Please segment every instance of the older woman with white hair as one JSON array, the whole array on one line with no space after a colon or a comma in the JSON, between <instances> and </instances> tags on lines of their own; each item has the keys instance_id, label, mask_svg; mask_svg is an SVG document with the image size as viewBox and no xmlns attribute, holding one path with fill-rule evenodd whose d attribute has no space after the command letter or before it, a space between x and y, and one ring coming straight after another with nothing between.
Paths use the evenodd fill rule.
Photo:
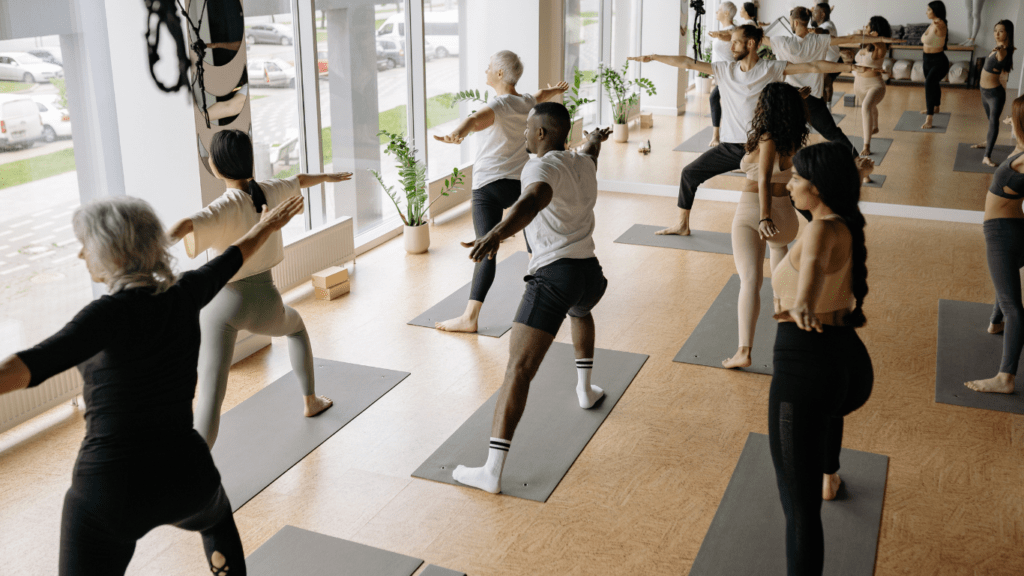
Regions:
<instances>
[{"instance_id":1,"label":"older woman with white hair","mask_svg":"<svg viewBox=\"0 0 1024 576\"><path fill-rule=\"evenodd\" d=\"M722 115L722 111L720 91L717 84L710 94L710 103L713 134L709 147L717 147L720 143L720 130ZM721 4L716 13L716 19L720 25L719 32L729 32L735 28L734 21L737 14L737 8L735 4L727 1ZM711 62L730 62L734 60L731 50L731 41L712 36L712 45Z\"/></svg>"},{"instance_id":2,"label":"older woman with white hair","mask_svg":"<svg viewBox=\"0 0 1024 576\"><path fill-rule=\"evenodd\" d=\"M242 546L229 503L205 440L193 429L192 400L195 392L200 341L199 312L276 231L302 210L301 196L264 211L260 220L220 256L200 268L176 276L172 270L167 235L149 204L139 198L123 197L92 202L79 208L73 216L74 232L83 245L79 257L85 260L92 280L106 284L110 293L90 303L57 333L36 346L0 361L0 394L37 386L51 377L77 365L84 379L86 432L64 501L61 525L59 575L123 575L131 559L138 539L157 526L170 525L200 533L211 572L217 576L246 574Z\"/></svg>"},{"instance_id":3,"label":"older woman with white hair","mask_svg":"<svg viewBox=\"0 0 1024 576\"><path fill-rule=\"evenodd\" d=\"M453 132L445 136L434 136L437 141L459 144L472 132L482 132L482 139L473 168L473 221L477 237L482 237L501 221L503 212L517 201L521 193L520 175L528 159L525 134L527 115L536 103L552 100L569 88L565 81L532 94L519 94L516 85L523 72L523 64L515 53L504 49L492 55L485 73L487 85L495 90L495 97L479 110L464 119ZM481 308L495 277L496 263L491 259L484 259L475 265L471 291L465 312L460 317L436 323L437 330L455 332L476 332Z\"/></svg>"}]
</instances>

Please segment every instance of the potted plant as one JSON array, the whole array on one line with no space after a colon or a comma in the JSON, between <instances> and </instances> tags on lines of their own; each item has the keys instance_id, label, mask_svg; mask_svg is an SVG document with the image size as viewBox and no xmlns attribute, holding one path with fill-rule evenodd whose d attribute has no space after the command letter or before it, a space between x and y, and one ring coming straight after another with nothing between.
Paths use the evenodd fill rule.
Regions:
<instances>
[{"instance_id":1,"label":"potted plant","mask_svg":"<svg viewBox=\"0 0 1024 576\"><path fill-rule=\"evenodd\" d=\"M613 139L617 142L626 142L628 138L628 131L627 122L631 109L639 104L640 90L645 91L649 96L657 94L653 82L646 78L626 79L629 63L627 60L620 73L613 68L600 65L598 76L611 102L614 125Z\"/></svg>"},{"instance_id":2,"label":"potted plant","mask_svg":"<svg viewBox=\"0 0 1024 576\"><path fill-rule=\"evenodd\" d=\"M394 204L404 224L404 242L406 251L411 254L425 253L429 247L429 230L426 220L426 216L429 210L425 166L415 159L416 149L409 146L402 135L381 130L377 136L385 136L389 140L385 153L393 155L398 162L400 191L395 191L395 187L385 185L382 175L377 170L370 170ZM455 167L450 177L445 179L444 186L439 197L448 196L451 190L463 183L464 173ZM404 192L405 210L399 203L399 197Z\"/></svg>"},{"instance_id":3,"label":"potted plant","mask_svg":"<svg viewBox=\"0 0 1024 576\"><path fill-rule=\"evenodd\" d=\"M582 120L577 115L581 107L586 104L594 102L592 99L579 97L580 88L584 79L584 74L578 67L574 67L574 79L571 88L567 91L563 97L563 103L566 107L572 121L572 126L565 144L566 148L571 148L577 143L582 142Z\"/></svg>"},{"instance_id":4,"label":"potted plant","mask_svg":"<svg viewBox=\"0 0 1024 576\"><path fill-rule=\"evenodd\" d=\"M710 94L712 90L712 81L711 76L702 72L697 74L698 80L698 89L701 94ZM701 60L710 64L712 56L712 48L708 47L705 51Z\"/></svg>"}]
</instances>

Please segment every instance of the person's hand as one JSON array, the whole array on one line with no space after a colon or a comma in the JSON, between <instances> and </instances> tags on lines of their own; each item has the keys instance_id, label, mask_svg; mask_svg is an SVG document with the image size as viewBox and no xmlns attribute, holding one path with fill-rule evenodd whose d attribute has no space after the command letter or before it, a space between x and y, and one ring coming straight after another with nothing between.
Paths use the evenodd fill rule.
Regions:
<instances>
[{"instance_id":1,"label":"person's hand","mask_svg":"<svg viewBox=\"0 0 1024 576\"><path fill-rule=\"evenodd\" d=\"M1007 116L1003 121L1004 124L1011 125L1012 127L1012 116Z\"/></svg>"},{"instance_id":2,"label":"person's hand","mask_svg":"<svg viewBox=\"0 0 1024 576\"><path fill-rule=\"evenodd\" d=\"M460 135L458 130L447 135L441 136L434 135L435 140L451 144L460 144L464 139L464 137Z\"/></svg>"},{"instance_id":3,"label":"person's hand","mask_svg":"<svg viewBox=\"0 0 1024 576\"><path fill-rule=\"evenodd\" d=\"M880 67L874 67L861 65L857 64L853 64L851 67L851 72L855 71L858 72L864 72L869 70L872 71L878 71L880 72L885 70Z\"/></svg>"},{"instance_id":4,"label":"person's hand","mask_svg":"<svg viewBox=\"0 0 1024 576\"><path fill-rule=\"evenodd\" d=\"M276 231L281 229L295 216L304 212L304 200L302 196L292 196L271 210L268 210L267 205L263 205L260 219L260 223L272 231Z\"/></svg>"},{"instance_id":5,"label":"person's hand","mask_svg":"<svg viewBox=\"0 0 1024 576\"><path fill-rule=\"evenodd\" d=\"M759 221L758 231L760 239L765 240L774 236L779 233L779 232L773 221L769 218Z\"/></svg>"},{"instance_id":6,"label":"person's hand","mask_svg":"<svg viewBox=\"0 0 1024 576\"><path fill-rule=\"evenodd\" d=\"M562 81L553 86L548 83L547 90L556 90L560 92L564 92L569 89L569 85L566 81Z\"/></svg>"},{"instance_id":7,"label":"person's hand","mask_svg":"<svg viewBox=\"0 0 1024 576\"><path fill-rule=\"evenodd\" d=\"M855 160L856 165L861 179L867 178L871 173L872 175L875 165L874 160L869 157L858 156Z\"/></svg>"},{"instance_id":8,"label":"person's hand","mask_svg":"<svg viewBox=\"0 0 1024 576\"><path fill-rule=\"evenodd\" d=\"M793 307L788 310L790 316L801 330L823 332L823 329L820 320L814 312L812 312L806 303L796 303Z\"/></svg>"},{"instance_id":9,"label":"person's hand","mask_svg":"<svg viewBox=\"0 0 1024 576\"><path fill-rule=\"evenodd\" d=\"M798 91L801 97L801 98L805 99L809 97L811 94L811 88L806 86L805 87L801 87Z\"/></svg>"},{"instance_id":10,"label":"person's hand","mask_svg":"<svg viewBox=\"0 0 1024 576\"><path fill-rule=\"evenodd\" d=\"M471 248L469 258L475 262L480 262L486 259L493 259L497 253L500 245L500 239L496 234L489 233L471 242L461 242L462 247Z\"/></svg>"},{"instance_id":11,"label":"person's hand","mask_svg":"<svg viewBox=\"0 0 1024 576\"><path fill-rule=\"evenodd\" d=\"M340 172L338 173L330 173L324 174L325 182L339 182L346 181L350 180L353 175L351 172Z\"/></svg>"},{"instance_id":12,"label":"person's hand","mask_svg":"<svg viewBox=\"0 0 1024 576\"><path fill-rule=\"evenodd\" d=\"M654 60L655 55L643 55L635 57L628 57L627 60L635 61L643 63L650 62Z\"/></svg>"},{"instance_id":13,"label":"person's hand","mask_svg":"<svg viewBox=\"0 0 1024 576\"><path fill-rule=\"evenodd\" d=\"M599 141L602 142L606 141L610 135L613 129L609 128L600 128L596 130L591 132L583 131L583 135L584 139L590 139L596 136Z\"/></svg>"}]
</instances>

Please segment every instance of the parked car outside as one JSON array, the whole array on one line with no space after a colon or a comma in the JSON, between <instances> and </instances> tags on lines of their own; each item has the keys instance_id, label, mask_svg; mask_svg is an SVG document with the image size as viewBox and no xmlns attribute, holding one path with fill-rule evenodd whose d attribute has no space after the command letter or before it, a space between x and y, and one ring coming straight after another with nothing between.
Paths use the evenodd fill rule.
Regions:
<instances>
[{"instance_id":1,"label":"parked car outside","mask_svg":"<svg viewBox=\"0 0 1024 576\"><path fill-rule=\"evenodd\" d=\"M272 24L258 24L250 26L246 31L246 41L251 44L261 43L264 44L270 44L289 45L293 44L293 32L291 27L283 24L270 23Z\"/></svg>"},{"instance_id":2,"label":"parked car outside","mask_svg":"<svg viewBox=\"0 0 1024 576\"><path fill-rule=\"evenodd\" d=\"M68 110L61 108L57 102L58 98L56 95L44 95L32 97L36 104L40 114L43 125L42 141L53 142L59 138L71 138L72 132L70 118Z\"/></svg>"},{"instance_id":3,"label":"parked car outside","mask_svg":"<svg viewBox=\"0 0 1024 576\"><path fill-rule=\"evenodd\" d=\"M398 66L405 66L405 57L404 50L397 47L396 42L389 40L380 40L376 42L377 48L378 70L383 70L392 69Z\"/></svg>"},{"instance_id":4,"label":"parked car outside","mask_svg":"<svg viewBox=\"0 0 1024 576\"><path fill-rule=\"evenodd\" d=\"M19 148L25 148L29 147L43 136L43 124L40 113L35 101L23 96L9 95L0 95L0 149Z\"/></svg>"},{"instance_id":5,"label":"parked car outside","mask_svg":"<svg viewBox=\"0 0 1024 576\"><path fill-rule=\"evenodd\" d=\"M39 58L45 62L63 67L60 47L51 47L44 47L27 50L28 53Z\"/></svg>"},{"instance_id":6,"label":"parked car outside","mask_svg":"<svg viewBox=\"0 0 1024 576\"><path fill-rule=\"evenodd\" d=\"M280 59L250 59L247 66L250 86L257 87L294 87L296 74L294 66Z\"/></svg>"},{"instance_id":7,"label":"parked car outside","mask_svg":"<svg viewBox=\"0 0 1024 576\"><path fill-rule=\"evenodd\" d=\"M0 80L8 80L29 83L46 83L52 78L63 78L63 67L45 62L39 58L26 52L2 52L0 56Z\"/></svg>"},{"instance_id":8,"label":"parked car outside","mask_svg":"<svg viewBox=\"0 0 1024 576\"><path fill-rule=\"evenodd\" d=\"M328 61L328 54L326 50L318 50L317 57L318 58L317 62L318 72L320 77L323 77L327 75L329 70Z\"/></svg>"}]
</instances>

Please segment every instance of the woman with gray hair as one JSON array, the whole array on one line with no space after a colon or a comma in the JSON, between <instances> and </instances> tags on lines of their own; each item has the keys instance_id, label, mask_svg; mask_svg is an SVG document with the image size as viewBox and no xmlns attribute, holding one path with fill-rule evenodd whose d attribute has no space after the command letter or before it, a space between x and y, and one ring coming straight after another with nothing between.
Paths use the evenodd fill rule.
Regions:
<instances>
[{"instance_id":1,"label":"woman with gray hair","mask_svg":"<svg viewBox=\"0 0 1024 576\"><path fill-rule=\"evenodd\" d=\"M477 237L482 237L501 221L503 212L517 201L521 193L520 174L528 159L525 134L527 115L535 104L552 100L564 92L569 86L564 81L532 94L521 94L516 91L516 84L523 73L523 65L516 54L506 49L493 54L485 72L486 84L494 89L496 95L486 105L463 120L454 131L445 136L433 136L436 140L447 143L459 144L472 132L482 132L483 137L473 168L473 186L472 197L474 226ZM484 259L475 265L471 291L465 312L460 317L436 323L436 329L453 332L476 332L481 308L495 277L496 263L491 259Z\"/></svg>"},{"instance_id":2,"label":"woman with gray hair","mask_svg":"<svg viewBox=\"0 0 1024 576\"><path fill-rule=\"evenodd\" d=\"M220 576L245 574L244 554L229 502L205 440L192 427L192 400L195 392L200 341L199 312L275 232L303 209L300 197L265 211L258 222L221 255L200 268L174 277L164 229L149 204L138 198L126 197L96 201L80 207L73 216L74 232L83 245L79 257L84 259L93 281L106 284L110 293L90 303L57 333L31 349L19 352L0 361L0 394L40 385L51 377L77 365L84 379L86 431L63 505L59 567L60 576L124 574L139 539L156 526L169 525L200 533L211 572Z\"/></svg>"},{"instance_id":3,"label":"woman with gray hair","mask_svg":"<svg viewBox=\"0 0 1024 576\"><path fill-rule=\"evenodd\" d=\"M722 115L722 111L720 91L717 84L710 94L710 103L713 134L709 147L717 147L720 143L720 130ZM737 12L737 6L732 2L723 2L716 12L716 19L720 25L718 32L731 32L735 27L733 22ZM711 62L730 62L734 60L731 50L731 40L722 39L712 35Z\"/></svg>"}]
</instances>

